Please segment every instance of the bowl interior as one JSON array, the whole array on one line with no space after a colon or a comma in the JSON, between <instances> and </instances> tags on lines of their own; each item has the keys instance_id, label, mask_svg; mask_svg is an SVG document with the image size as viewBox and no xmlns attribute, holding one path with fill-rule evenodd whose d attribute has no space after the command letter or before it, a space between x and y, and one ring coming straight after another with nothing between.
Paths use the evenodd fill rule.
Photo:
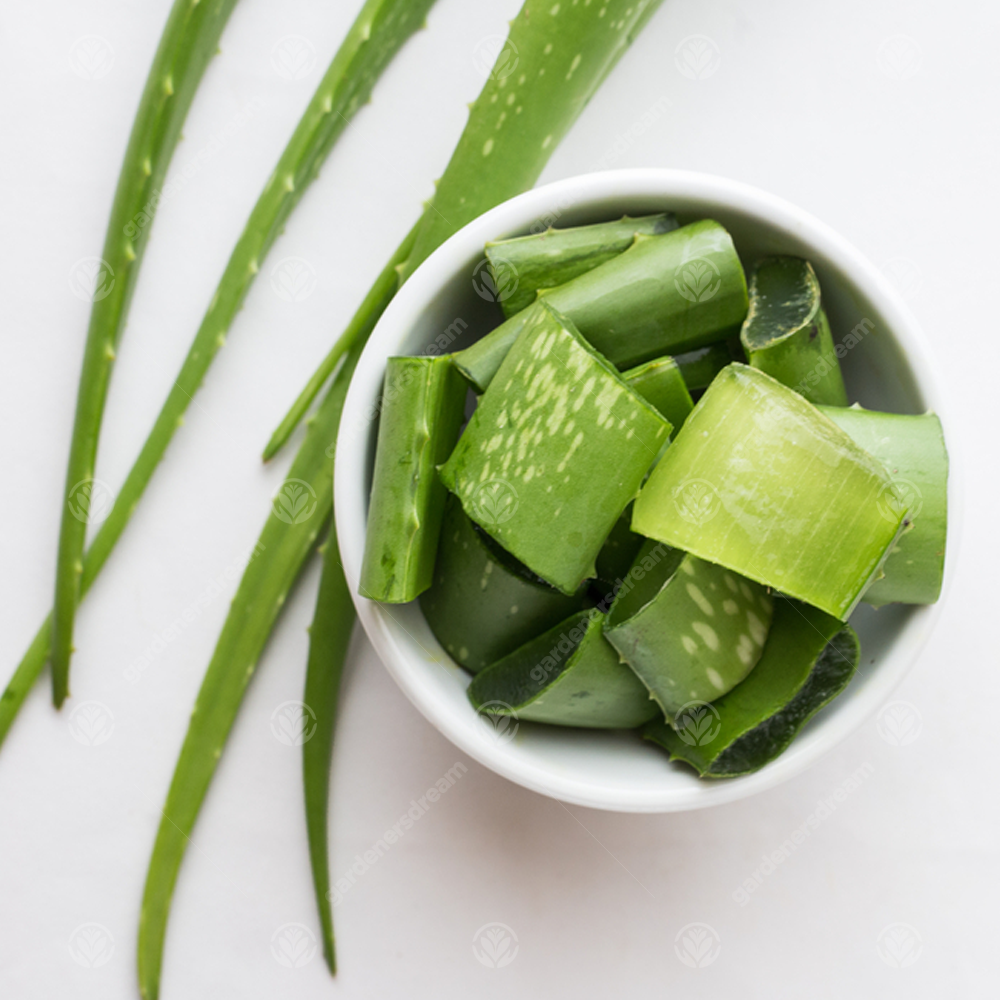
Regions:
<instances>
[{"instance_id":1,"label":"bowl interior","mask_svg":"<svg viewBox=\"0 0 1000 1000\"><path fill-rule=\"evenodd\" d=\"M673 171L618 171L575 178L535 190L502 205L469 224L422 264L383 315L362 357L349 394L337 448L336 517L346 575L353 595L357 593L377 425L372 419L388 355L460 350L491 329L503 318L498 306L482 297L473 278L486 241L537 231L547 224L569 226L665 210L675 211L681 223L712 217L729 230L746 267L765 254L780 253L805 257L815 265L836 342L867 319L871 329L842 361L850 399L870 408L913 414L941 407L926 350L914 322L879 272L828 228L779 199L724 179ZM563 729L520 722L498 728L475 714L464 695L471 678L439 646L416 603L386 607L354 596L361 621L385 664L420 711L461 749L503 775L537 791L583 805L627 811L685 810L738 798L774 785L800 771L842 739L881 703L905 672L928 635L937 607L890 606L876 611L863 604L851 619L862 642L862 668L846 692L814 718L785 754L756 774L723 781L703 781L634 734Z\"/></svg>"}]
</instances>

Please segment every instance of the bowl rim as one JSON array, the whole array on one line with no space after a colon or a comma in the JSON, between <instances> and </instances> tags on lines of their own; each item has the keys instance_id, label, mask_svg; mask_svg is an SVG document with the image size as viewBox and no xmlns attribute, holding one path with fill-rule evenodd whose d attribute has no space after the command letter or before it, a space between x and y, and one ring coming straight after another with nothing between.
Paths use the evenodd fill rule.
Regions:
<instances>
[{"instance_id":1,"label":"bowl rim","mask_svg":"<svg viewBox=\"0 0 1000 1000\"><path fill-rule=\"evenodd\" d=\"M778 785L805 770L849 736L883 704L914 663L939 618L951 588L960 526L960 486L944 390L929 346L919 324L888 279L860 251L823 222L784 199L730 178L699 172L644 167L583 174L535 188L498 205L463 227L422 262L385 310L362 353L347 395L335 452L334 513L345 577L362 625L383 664L416 708L453 744L486 767L520 785L559 800L588 807L627 812L683 811L736 801ZM420 677L425 665L412 659L388 627L392 612L357 595L365 532L367 499L363 473L368 446L365 436L350 432L380 390L386 357L456 272L489 240L524 231L533 221L598 200L698 199L767 219L768 225L812 246L875 304L905 356L926 406L940 417L949 447L948 534L944 584L937 604L915 608L876 671L845 709L820 721L807 740L800 738L784 754L754 774L722 781L707 781L657 794L600 788L508 753L464 728L445 711Z\"/></svg>"}]
</instances>

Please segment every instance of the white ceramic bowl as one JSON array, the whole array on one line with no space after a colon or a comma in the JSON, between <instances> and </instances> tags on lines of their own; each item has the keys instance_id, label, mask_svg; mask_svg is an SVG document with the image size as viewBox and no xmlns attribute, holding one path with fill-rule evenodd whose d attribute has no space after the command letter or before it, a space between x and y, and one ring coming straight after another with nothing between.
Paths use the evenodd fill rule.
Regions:
<instances>
[{"instance_id":1,"label":"white ceramic bowl","mask_svg":"<svg viewBox=\"0 0 1000 1000\"><path fill-rule=\"evenodd\" d=\"M456 746L494 771L530 789L579 805L620 811L653 812L685 810L736 800L780 783L803 770L844 739L883 702L904 675L928 637L941 606L860 608L852 620L862 641L862 667L846 692L812 720L784 755L754 775L707 782L632 733L585 731L521 723L498 731L474 712L464 693L471 678L451 660L430 631L417 603L387 607L356 596L363 551L376 428L371 416L381 390L386 360L390 355L427 353L428 345L446 343L464 321L468 328L447 349L464 347L498 322L499 310L478 293L473 280L487 241L524 234L546 224L575 225L664 210L674 211L682 223L712 217L728 229L745 264L769 252L798 255L811 260L821 281L823 300L837 340L867 317L876 329L848 354L843 363L850 398L870 408L916 413L932 408L945 419L936 371L918 326L883 275L848 243L820 222L784 201L743 184L710 175L668 170L627 170L583 175L533 190L492 209L454 235L417 269L382 316L361 358L346 401L336 454L335 519L346 575L363 626L381 659L411 701ZM953 568L957 513L953 454L949 574Z\"/></svg>"}]
</instances>

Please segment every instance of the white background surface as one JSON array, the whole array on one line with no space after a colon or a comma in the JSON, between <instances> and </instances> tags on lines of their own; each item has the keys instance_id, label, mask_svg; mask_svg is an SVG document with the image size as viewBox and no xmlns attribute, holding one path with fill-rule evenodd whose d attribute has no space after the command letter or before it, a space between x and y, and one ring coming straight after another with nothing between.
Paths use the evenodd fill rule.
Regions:
<instances>
[{"instance_id":1,"label":"white background surface","mask_svg":"<svg viewBox=\"0 0 1000 1000\"><path fill-rule=\"evenodd\" d=\"M463 758L401 696L361 636L356 636L345 683L333 778L332 869L339 876L457 759L469 771L357 885L336 912L341 973L331 982L318 955L298 969L279 964L271 940L286 923L317 931L302 814L299 751L275 740L268 720L281 702L300 699L317 567L306 574L269 646L219 768L180 875L167 944L162 995L169 998L545 996L812 997L986 997L995 965L998 800L994 790L997 590L995 316L997 241L998 10L983 2L738 0L668 0L554 155L542 181L590 170L649 108L664 100L655 128L618 145L606 166L672 166L727 174L787 197L831 224L896 277L929 336L952 392L968 500L961 571L936 634L896 697L910 706L875 720L805 775L754 799L700 813L628 817L567 807L518 788ZM166 786L235 580L130 684L122 675L152 641L250 550L290 455L263 469L257 457L270 432L428 196L482 83L472 57L483 37L502 33L518 2L440 0L337 147L274 250L139 512L79 616L72 704L57 716L46 683L35 690L0 754L0 996L20 999L135 997L134 950L140 892ZM12 672L49 605L63 474L88 308L68 287L73 263L100 252L110 199L135 106L169 3L65 1L7 7L0 39L0 293L4 363L0 410L0 608L0 678ZM359 3L242 0L188 118L172 171L191 163L252 99L266 102L159 212L114 378L97 475L117 487L166 394L247 213ZM869 763L875 772L741 908L732 892L855 769ZM272 266L289 255L306 259L319 275L315 292L302 302L282 301L269 282ZM107 705L115 728L105 743L85 747L70 735L69 710L87 699ZM281 78L271 62L275 42L290 33L312 40L316 68L297 82ZM675 936L691 922L710 924L722 948L708 967L690 969L676 955ZM473 936L492 921L509 927L519 951L504 969L488 969L475 958ZM74 929L93 921L107 930L115 949L99 968L83 968L69 954ZM72 45L85 34L103 37L114 51L110 73L86 81L73 71ZM704 79L689 79L682 41L704 34L718 47L718 67ZM902 922L922 950L908 968L887 965L884 928Z\"/></svg>"}]
</instances>

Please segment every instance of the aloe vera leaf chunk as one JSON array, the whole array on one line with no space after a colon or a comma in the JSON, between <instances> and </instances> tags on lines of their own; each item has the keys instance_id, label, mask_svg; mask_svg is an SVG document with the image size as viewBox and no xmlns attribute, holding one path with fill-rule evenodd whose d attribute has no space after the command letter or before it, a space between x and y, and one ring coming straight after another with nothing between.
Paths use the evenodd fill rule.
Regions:
<instances>
[{"instance_id":1,"label":"aloe vera leaf chunk","mask_svg":"<svg viewBox=\"0 0 1000 1000\"><path fill-rule=\"evenodd\" d=\"M659 236L638 236L627 250L603 264L565 284L539 292L538 301L544 301L572 321L586 341L621 370L664 355L687 351L720 339L730 327L743 321L748 305L745 275L728 232L713 220L703 220ZM472 383L485 391L513 342L511 327L519 322L519 314L506 321L480 341L455 355L455 362Z\"/></svg>"},{"instance_id":2,"label":"aloe vera leaf chunk","mask_svg":"<svg viewBox=\"0 0 1000 1000\"><path fill-rule=\"evenodd\" d=\"M458 664L475 674L582 608L583 600L581 595L568 596L552 588L503 550L465 514L457 498L449 494L445 511L432 586L419 596L420 605L431 630L448 653Z\"/></svg>"},{"instance_id":3,"label":"aloe vera leaf chunk","mask_svg":"<svg viewBox=\"0 0 1000 1000\"><path fill-rule=\"evenodd\" d=\"M679 430L693 408L693 403L680 368L672 357L667 356L653 360L623 373L622 379L645 399L672 424L674 434Z\"/></svg>"},{"instance_id":4,"label":"aloe vera leaf chunk","mask_svg":"<svg viewBox=\"0 0 1000 1000\"><path fill-rule=\"evenodd\" d=\"M608 607L613 599L609 595L617 582L627 575L646 539L631 530L632 512L631 502L619 517L602 546L595 560L596 576L595 584L601 589L601 598Z\"/></svg>"},{"instance_id":5,"label":"aloe vera leaf chunk","mask_svg":"<svg viewBox=\"0 0 1000 1000\"><path fill-rule=\"evenodd\" d=\"M673 356L680 370L686 386L690 393L705 389L722 369L734 361L744 362L746 359L738 340L725 340Z\"/></svg>"},{"instance_id":6,"label":"aloe vera leaf chunk","mask_svg":"<svg viewBox=\"0 0 1000 1000\"><path fill-rule=\"evenodd\" d=\"M675 215L669 212L635 218L625 216L619 220L577 227L557 229L551 227L540 233L487 243L485 252L504 315L509 318L532 304L538 291L563 284L591 270L623 252L631 245L637 234L657 235L677 229L678 225Z\"/></svg>"},{"instance_id":7,"label":"aloe vera leaf chunk","mask_svg":"<svg viewBox=\"0 0 1000 1000\"><path fill-rule=\"evenodd\" d=\"M771 623L773 601L764 587L727 570L651 540L645 543L630 572L631 589L623 589L611 607L605 627L605 636L638 676L669 719L690 703L715 700L744 680L758 661Z\"/></svg>"},{"instance_id":8,"label":"aloe vera leaf chunk","mask_svg":"<svg viewBox=\"0 0 1000 1000\"><path fill-rule=\"evenodd\" d=\"M817 609L780 596L775 599L774 618L760 662L744 681L714 703L691 707L671 724L655 720L643 728L643 736L665 748L673 759L686 761L704 777L733 777L757 770L784 752L807 721L846 687L856 671L861 650L853 628Z\"/></svg>"},{"instance_id":9,"label":"aloe vera leaf chunk","mask_svg":"<svg viewBox=\"0 0 1000 1000\"><path fill-rule=\"evenodd\" d=\"M895 602L915 604L933 604L939 597L943 579L947 531L947 488L949 461L940 421L936 414L907 415L876 412L855 406L849 408L819 407L820 411L845 431L854 441L886 466L891 478L879 501L879 509L891 515L898 510L905 509L904 529L883 566L884 576L874 581L864 594L862 600L877 605Z\"/></svg>"},{"instance_id":10,"label":"aloe vera leaf chunk","mask_svg":"<svg viewBox=\"0 0 1000 1000\"><path fill-rule=\"evenodd\" d=\"M519 719L556 725L612 729L636 728L659 714L647 691L603 636L603 616L593 611L583 611L572 616L478 674L468 689L468 695L474 707L497 714L514 715Z\"/></svg>"},{"instance_id":11,"label":"aloe vera leaf chunk","mask_svg":"<svg viewBox=\"0 0 1000 1000\"><path fill-rule=\"evenodd\" d=\"M574 594L584 580L595 576L595 558L619 515L634 497L672 425L623 382L618 372L588 345L570 323L543 303L532 307L532 316L476 409L449 460L441 467L442 482L461 499L465 512L520 561L563 593Z\"/></svg>"},{"instance_id":12,"label":"aloe vera leaf chunk","mask_svg":"<svg viewBox=\"0 0 1000 1000\"><path fill-rule=\"evenodd\" d=\"M780 256L762 259L753 269L749 292L749 310L741 331L741 340L750 364L796 390L811 402L846 407L848 399L828 320L822 308L819 281L810 263L800 258Z\"/></svg>"},{"instance_id":13,"label":"aloe vera leaf chunk","mask_svg":"<svg viewBox=\"0 0 1000 1000\"><path fill-rule=\"evenodd\" d=\"M654 469L634 506L633 530L715 563L845 620L877 573L902 527L905 509L886 516L877 506L891 480L887 469L800 395L755 368L732 363L716 377Z\"/></svg>"},{"instance_id":14,"label":"aloe vera leaf chunk","mask_svg":"<svg viewBox=\"0 0 1000 1000\"><path fill-rule=\"evenodd\" d=\"M466 384L447 357L389 357L384 384L365 548L359 590L360 595L387 603L407 603L430 586L446 495L435 468L452 451L463 419Z\"/></svg>"}]
</instances>

